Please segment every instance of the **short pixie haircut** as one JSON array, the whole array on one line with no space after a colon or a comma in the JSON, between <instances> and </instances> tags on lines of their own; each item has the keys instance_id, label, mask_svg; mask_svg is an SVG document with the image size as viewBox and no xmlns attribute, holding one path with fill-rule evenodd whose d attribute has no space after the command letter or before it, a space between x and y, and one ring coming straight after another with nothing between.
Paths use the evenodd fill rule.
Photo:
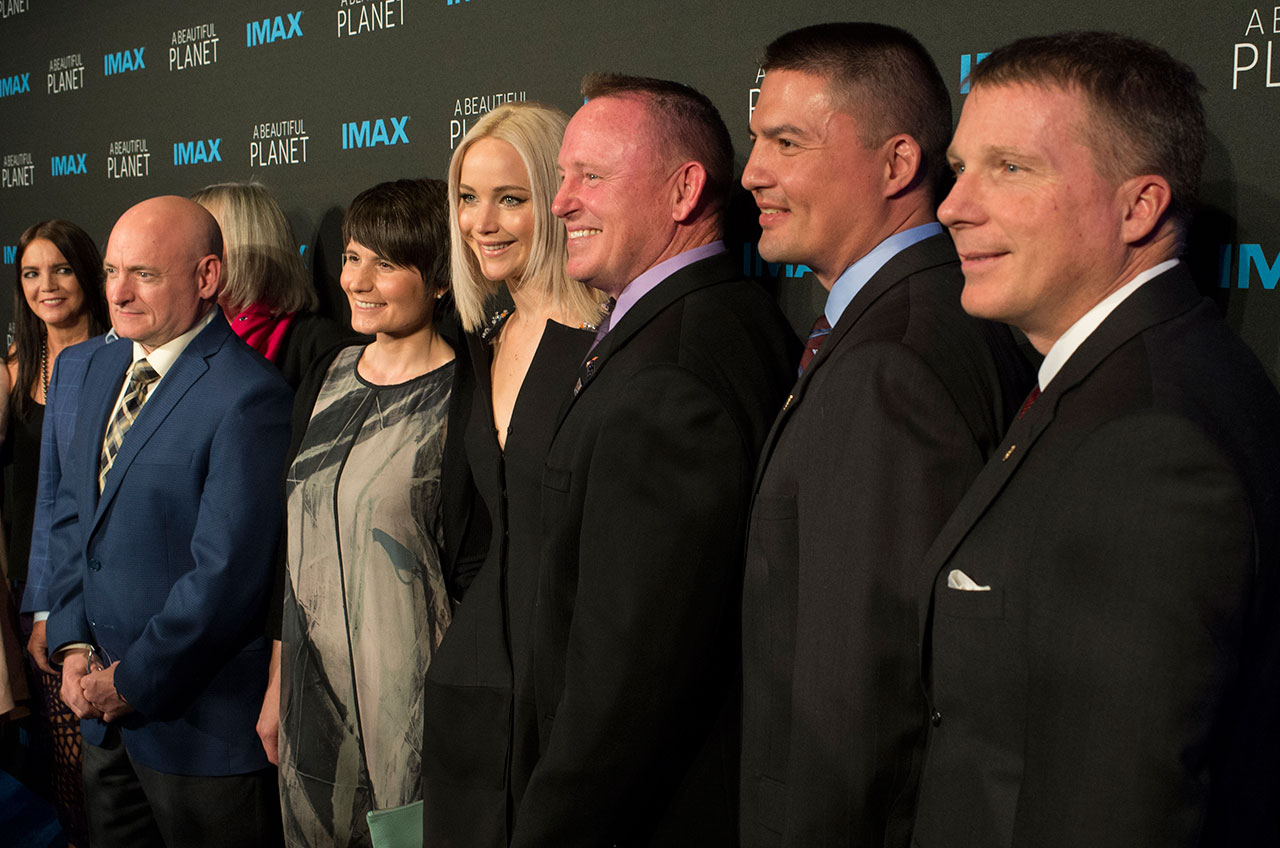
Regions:
<instances>
[{"instance_id":1,"label":"short pixie haircut","mask_svg":"<svg viewBox=\"0 0 1280 848\"><path fill-rule=\"evenodd\" d=\"M395 265L416 270L427 286L428 294L433 296L448 291L450 285L449 256L448 190L444 181L429 179L402 179L376 185L360 193L347 209L342 222L343 247L354 241Z\"/></svg>"}]
</instances>

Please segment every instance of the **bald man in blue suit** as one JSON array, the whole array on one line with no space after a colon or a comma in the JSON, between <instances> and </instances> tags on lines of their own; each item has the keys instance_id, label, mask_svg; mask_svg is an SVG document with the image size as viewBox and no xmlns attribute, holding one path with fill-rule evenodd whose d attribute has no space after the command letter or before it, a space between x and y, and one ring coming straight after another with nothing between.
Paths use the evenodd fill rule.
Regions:
<instances>
[{"instance_id":1,"label":"bald man in blue suit","mask_svg":"<svg viewBox=\"0 0 1280 848\"><path fill-rule=\"evenodd\" d=\"M177 196L148 199L127 211L115 225L106 251L107 293L113 324L124 341L96 350L85 372L71 449L57 495L49 555L57 564L47 633L53 656L63 662L62 697L81 718L91 841L94 846L271 845L281 841L275 778L254 729L266 682L269 651L262 627L280 521L279 478L287 441L290 390L270 365L234 335L216 304L220 284L222 239L216 223L200 206Z\"/></svg>"}]
</instances>

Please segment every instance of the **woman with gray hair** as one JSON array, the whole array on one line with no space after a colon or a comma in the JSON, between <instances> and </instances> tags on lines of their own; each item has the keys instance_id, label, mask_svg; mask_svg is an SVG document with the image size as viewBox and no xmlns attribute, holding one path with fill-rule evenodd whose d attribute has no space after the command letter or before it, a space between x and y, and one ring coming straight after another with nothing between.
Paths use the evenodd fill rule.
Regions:
<instances>
[{"instance_id":1,"label":"woman with gray hair","mask_svg":"<svg viewBox=\"0 0 1280 848\"><path fill-rule=\"evenodd\" d=\"M229 182L206 186L191 197L210 212L219 223L224 241L223 286L218 300L234 332L276 365L291 386L296 389L308 368L320 355L351 334L336 322L315 312L319 298L304 266L287 217L267 188L258 182Z\"/></svg>"}]
</instances>

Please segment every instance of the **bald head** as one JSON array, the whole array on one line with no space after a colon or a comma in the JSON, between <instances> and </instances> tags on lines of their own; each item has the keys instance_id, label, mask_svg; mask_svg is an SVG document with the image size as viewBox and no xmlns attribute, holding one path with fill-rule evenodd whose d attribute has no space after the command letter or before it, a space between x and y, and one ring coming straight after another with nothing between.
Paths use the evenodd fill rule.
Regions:
<instances>
[{"instance_id":1,"label":"bald head","mask_svg":"<svg viewBox=\"0 0 1280 848\"><path fill-rule=\"evenodd\" d=\"M215 218L199 204L180 196L162 196L142 201L128 210L118 219L109 239L105 259L106 289L114 327L122 337L133 339L150 351L178 337L196 325L217 300L222 262L222 236Z\"/></svg>"}]
</instances>

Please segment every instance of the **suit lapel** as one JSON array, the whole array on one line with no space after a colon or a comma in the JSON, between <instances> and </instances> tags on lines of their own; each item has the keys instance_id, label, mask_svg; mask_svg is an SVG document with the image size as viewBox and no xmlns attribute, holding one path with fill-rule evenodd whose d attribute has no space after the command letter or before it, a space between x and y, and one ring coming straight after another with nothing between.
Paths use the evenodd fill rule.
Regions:
<instances>
[{"instance_id":1,"label":"suit lapel","mask_svg":"<svg viewBox=\"0 0 1280 848\"><path fill-rule=\"evenodd\" d=\"M76 416L73 455L78 458L79 490L92 496L83 503L97 504L98 500L97 476L99 460L108 420L123 385L125 375L132 359L132 343L124 339L120 343L108 345L91 358L83 378Z\"/></svg>"},{"instance_id":2,"label":"suit lapel","mask_svg":"<svg viewBox=\"0 0 1280 848\"><path fill-rule=\"evenodd\" d=\"M849 303L818 352L801 374L778 414L766 439L760 460L757 464L753 491L758 489L766 467L787 419L800 404L813 377L871 306L895 285L910 275L935 267L958 262L950 237L943 233L922 240L898 253L875 273Z\"/></svg>"},{"instance_id":3,"label":"suit lapel","mask_svg":"<svg viewBox=\"0 0 1280 848\"><path fill-rule=\"evenodd\" d=\"M572 407L604 369L612 356L665 309L696 290L741 276L741 270L732 256L727 252L700 260L679 270L659 283L631 307L616 325L612 326L579 367L578 375L571 394L562 404L556 426L557 433Z\"/></svg>"},{"instance_id":4,"label":"suit lapel","mask_svg":"<svg viewBox=\"0 0 1280 848\"><path fill-rule=\"evenodd\" d=\"M924 589L928 602L920 605L920 634L923 647L932 606L932 593L940 572L956 549L1004 488L1032 447L1054 418L1061 399L1087 378L1103 361L1122 345L1149 328L1169 320L1197 306L1201 300L1184 265L1180 264L1141 287L1118 306L1076 350L1023 418L1014 422L997 450L977 477L927 553L924 572L929 580Z\"/></svg>"},{"instance_id":5,"label":"suit lapel","mask_svg":"<svg viewBox=\"0 0 1280 848\"><path fill-rule=\"evenodd\" d=\"M189 390L208 369L207 358L217 351L231 331L224 318L216 315L211 323L192 340L147 399L133 426L127 432L108 474L95 512L93 524L95 529L117 492L126 473L143 448ZM105 434L106 421L104 417L101 430ZM93 485L96 486L96 467L95 463ZM129 356L132 357L132 346L128 344ZM97 441L101 446L101 433Z\"/></svg>"}]
</instances>

